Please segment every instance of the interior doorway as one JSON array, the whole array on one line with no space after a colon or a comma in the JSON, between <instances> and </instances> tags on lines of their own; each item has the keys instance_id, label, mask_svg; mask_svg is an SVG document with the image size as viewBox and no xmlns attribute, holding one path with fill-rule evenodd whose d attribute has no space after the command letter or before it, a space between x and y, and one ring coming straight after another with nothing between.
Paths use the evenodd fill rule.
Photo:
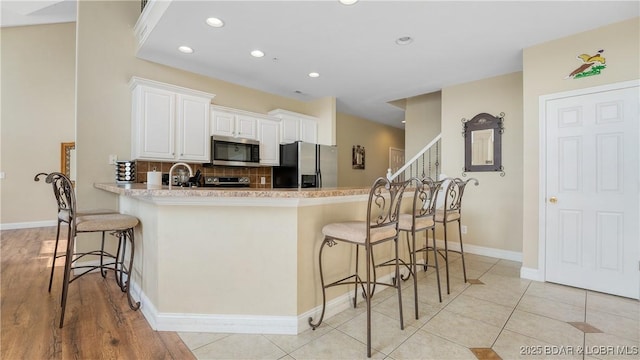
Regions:
<instances>
[{"instance_id":1,"label":"interior doorway","mask_svg":"<svg viewBox=\"0 0 640 360\"><path fill-rule=\"evenodd\" d=\"M567 93L551 95L541 98L541 115L544 119L541 164L544 199L541 232L541 242L545 277L547 281L638 299L640 295L640 234L639 189L640 157L639 110L640 88L637 82L626 82Z\"/></svg>"},{"instance_id":2,"label":"interior doorway","mask_svg":"<svg viewBox=\"0 0 640 360\"><path fill-rule=\"evenodd\" d=\"M397 148L389 147L389 167L391 170L392 175L399 170L405 163L405 150ZM397 177L397 181L405 181L404 173Z\"/></svg>"}]
</instances>

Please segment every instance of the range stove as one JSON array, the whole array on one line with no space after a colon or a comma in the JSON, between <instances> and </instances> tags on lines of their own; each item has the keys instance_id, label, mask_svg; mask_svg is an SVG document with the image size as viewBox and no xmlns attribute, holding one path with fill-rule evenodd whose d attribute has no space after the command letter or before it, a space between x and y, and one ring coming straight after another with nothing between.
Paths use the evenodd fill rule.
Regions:
<instances>
[{"instance_id":1,"label":"range stove","mask_svg":"<svg viewBox=\"0 0 640 360\"><path fill-rule=\"evenodd\" d=\"M204 176L204 187L226 187L231 188L246 187L250 187L250 181L249 177L234 177L212 176Z\"/></svg>"}]
</instances>

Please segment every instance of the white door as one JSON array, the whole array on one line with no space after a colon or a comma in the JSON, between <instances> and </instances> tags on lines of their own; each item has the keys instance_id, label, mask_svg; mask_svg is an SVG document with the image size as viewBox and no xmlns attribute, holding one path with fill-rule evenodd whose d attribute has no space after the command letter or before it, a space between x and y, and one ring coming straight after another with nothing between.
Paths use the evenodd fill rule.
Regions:
<instances>
[{"instance_id":1,"label":"white door","mask_svg":"<svg viewBox=\"0 0 640 360\"><path fill-rule=\"evenodd\" d=\"M391 169L391 173L394 174L405 164L405 153L404 149L400 149L391 147L389 149L389 168ZM397 179L399 181L404 181L405 179L404 174L400 174Z\"/></svg>"},{"instance_id":2,"label":"white door","mask_svg":"<svg viewBox=\"0 0 640 360\"><path fill-rule=\"evenodd\" d=\"M545 279L549 281L638 299L640 294L639 195L639 86L548 100L545 107L546 127L546 254Z\"/></svg>"}]
</instances>

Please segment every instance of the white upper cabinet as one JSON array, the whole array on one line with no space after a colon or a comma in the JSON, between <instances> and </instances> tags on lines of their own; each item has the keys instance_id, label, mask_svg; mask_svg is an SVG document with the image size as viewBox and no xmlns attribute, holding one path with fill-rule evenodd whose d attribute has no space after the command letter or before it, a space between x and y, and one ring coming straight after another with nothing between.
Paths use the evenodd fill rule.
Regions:
<instances>
[{"instance_id":1,"label":"white upper cabinet","mask_svg":"<svg viewBox=\"0 0 640 360\"><path fill-rule=\"evenodd\" d=\"M233 109L211 105L211 135L215 135L242 138L257 140L258 139L257 130L257 119L252 116L240 113Z\"/></svg>"},{"instance_id":2,"label":"white upper cabinet","mask_svg":"<svg viewBox=\"0 0 640 360\"><path fill-rule=\"evenodd\" d=\"M236 109L215 105L211 105L211 135L225 136L229 137L253 139L260 141L260 164L268 166L275 166L279 165L279 161L280 127L280 119L272 116Z\"/></svg>"},{"instance_id":3,"label":"white upper cabinet","mask_svg":"<svg viewBox=\"0 0 640 360\"><path fill-rule=\"evenodd\" d=\"M229 112L213 110L213 106L212 105L211 118L211 135L216 135L227 136L232 137L234 132L236 119L234 114Z\"/></svg>"},{"instance_id":4,"label":"white upper cabinet","mask_svg":"<svg viewBox=\"0 0 640 360\"><path fill-rule=\"evenodd\" d=\"M132 159L140 159L147 158L151 159L170 160L174 159L175 149L175 125L176 121L175 104L175 97L172 92L145 86L136 86L133 90L132 139Z\"/></svg>"},{"instance_id":5,"label":"white upper cabinet","mask_svg":"<svg viewBox=\"0 0 640 360\"><path fill-rule=\"evenodd\" d=\"M264 165L279 166L280 134L280 122L276 119L258 118L258 133L260 144L260 163Z\"/></svg>"},{"instance_id":6,"label":"white upper cabinet","mask_svg":"<svg viewBox=\"0 0 640 360\"><path fill-rule=\"evenodd\" d=\"M178 107L178 133L181 138L177 141L178 147L178 160L208 162L210 157L210 145L209 112L210 100L204 102L202 98L186 95L177 95Z\"/></svg>"},{"instance_id":7,"label":"white upper cabinet","mask_svg":"<svg viewBox=\"0 0 640 360\"><path fill-rule=\"evenodd\" d=\"M271 115L281 119L281 143L289 143L297 141L300 141L312 143L317 143L317 118L310 116L289 111L280 109L277 109L269 112L269 115Z\"/></svg>"},{"instance_id":8,"label":"white upper cabinet","mask_svg":"<svg viewBox=\"0 0 640 360\"><path fill-rule=\"evenodd\" d=\"M300 124L300 141L311 143L317 143L317 119L299 118Z\"/></svg>"},{"instance_id":9,"label":"white upper cabinet","mask_svg":"<svg viewBox=\"0 0 640 360\"><path fill-rule=\"evenodd\" d=\"M210 150L209 108L211 101L215 95L150 80L133 77L129 84L132 91L132 159L176 161L208 162Z\"/></svg>"},{"instance_id":10,"label":"white upper cabinet","mask_svg":"<svg viewBox=\"0 0 640 360\"><path fill-rule=\"evenodd\" d=\"M300 140L300 122L298 118L293 116L285 115L281 115L281 139L282 143L291 143Z\"/></svg>"}]
</instances>

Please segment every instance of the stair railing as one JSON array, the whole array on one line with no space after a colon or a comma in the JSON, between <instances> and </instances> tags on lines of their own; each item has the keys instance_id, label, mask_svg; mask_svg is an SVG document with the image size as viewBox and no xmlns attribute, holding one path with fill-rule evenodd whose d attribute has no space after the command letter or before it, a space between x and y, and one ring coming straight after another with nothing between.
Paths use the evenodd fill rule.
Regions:
<instances>
[{"instance_id":1,"label":"stair railing","mask_svg":"<svg viewBox=\"0 0 640 360\"><path fill-rule=\"evenodd\" d=\"M397 179L404 182L405 177L408 178L415 176L419 178L424 178L429 177L433 179L437 179L440 173L441 157L441 133L440 133L420 151L400 168L395 173L389 168L386 176L391 181Z\"/></svg>"}]
</instances>

